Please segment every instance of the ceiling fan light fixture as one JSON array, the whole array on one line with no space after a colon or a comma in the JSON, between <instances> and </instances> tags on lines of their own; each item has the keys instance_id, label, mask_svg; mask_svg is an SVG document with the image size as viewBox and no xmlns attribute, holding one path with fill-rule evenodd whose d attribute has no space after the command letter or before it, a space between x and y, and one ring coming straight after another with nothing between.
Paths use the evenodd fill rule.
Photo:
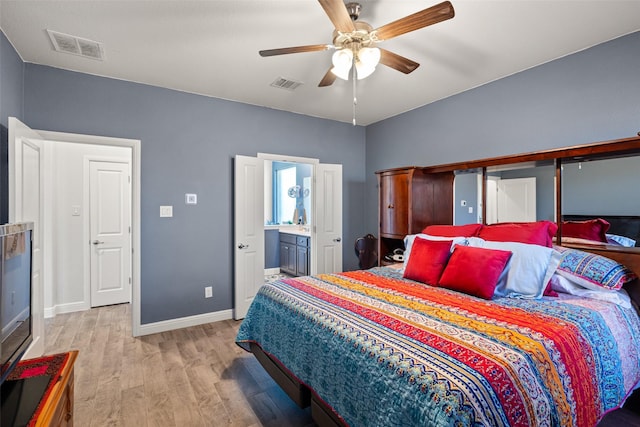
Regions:
<instances>
[{"instance_id":1,"label":"ceiling fan light fixture","mask_svg":"<svg viewBox=\"0 0 640 427\"><path fill-rule=\"evenodd\" d=\"M334 66L331 70L333 74L340 78L344 80L348 80L350 70L352 66L353 58L353 51L349 48L338 49L333 55L332 58L332 62Z\"/></svg>"},{"instance_id":2,"label":"ceiling fan light fixture","mask_svg":"<svg viewBox=\"0 0 640 427\"><path fill-rule=\"evenodd\" d=\"M356 64L357 78L362 79L366 78L374 72L378 63L379 63L381 54L378 48L366 48L362 48L358 51Z\"/></svg>"}]
</instances>

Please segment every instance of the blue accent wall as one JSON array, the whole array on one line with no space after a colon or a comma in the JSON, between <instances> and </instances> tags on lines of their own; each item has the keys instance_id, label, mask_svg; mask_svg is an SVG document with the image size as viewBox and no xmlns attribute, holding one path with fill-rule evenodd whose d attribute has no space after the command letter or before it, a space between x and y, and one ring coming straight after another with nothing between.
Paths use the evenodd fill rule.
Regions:
<instances>
[{"instance_id":1,"label":"blue accent wall","mask_svg":"<svg viewBox=\"0 0 640 427\"><path fill-rule=\"evenodd\" d=\"M364 201L364 160L365 153L364 128L347 124L129 82L105 78L26 63L25 76L25 123L36 129L140 139L142 148L141 162L141 316L143 324L228 309L233 307L233 159L236 154L255 156L258 152L317 158L323 163L339 163L343 165L344 193L344 241L350 242L363 233L362 208ZM357 269L357 261L349 244L344 244L344 268ZM174 205L173 218L159 218L159 205ZM185 206L184 193L197 193L197 206ZM214 299L203 299L204 286L213 286Z\"/></svg>"},{"instance_id":2,"label":"blue accent wall","mask_svg":"<svg viewBox=\"0 0 640 427\"><path fill-rule=\"evenodd\" d=\"M21 119L23 115L23 98L24 80L23 76L24 64L2 31L0 31L0 224L8 223L8 117L12 116Z\"/></svg>"},{"instance_id":3,"label":"blue accent wall","mask_svg":"<svg viewBox=\"0 0 640 427\"><path fill-rule=\"evenodd\" d=\"M634 136L640 128L640 32L636 32L433 103L389 119L370 125L366 129L367 151L366 155L367 199L366 230L377 230L377 194L375 170L411 165L432 165L521 153Z\"/></svg>"},{"instance_id":4,"label":"blue accent wall","mask_svg":"<svg viewBox=\"0 0 640 427\"><path fill-rule=\"evenodd\" d=\"M23 102L24 80L23 74L24 68L24 64L2 31L0 31L0 125L8 127L8 117L12 116L22 120L23 114Z\"/></svg>"}]
</instances>

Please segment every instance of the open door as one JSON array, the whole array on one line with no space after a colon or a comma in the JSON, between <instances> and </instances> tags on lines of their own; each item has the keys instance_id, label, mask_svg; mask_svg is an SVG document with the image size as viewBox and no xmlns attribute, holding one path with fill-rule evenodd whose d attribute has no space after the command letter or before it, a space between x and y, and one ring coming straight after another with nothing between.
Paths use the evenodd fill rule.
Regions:
<instances>
[{"instance_id":1,"label":"open door","mask_svg":"<svg viewBox=\"0 0 640 427\"><path fill-rule=\"evenodd\" d=\"M316 254L312 259L311 274L341 272L342 269L342 165L338 164L318 164L315 173L316 180L315 219L316 238L311 250ZM314 267L314 258L316 262Z\"/></svg>"},{"instance_id":2,"label":"open door","mask_svg":"<svg viewBox=\"0 0 640 427\"><path fill-rule=\"evenodd\" d=\"M234 244L235 266L234 300L234 318L237 320L245 317L249 307L259 288L264 282L264 175L263 170L264 160L256 158L237 155L235 159L235 193L234 208L235 228Z\"/></svg>"},{"instance_id":3,"label":"open door","mask_svg":"<svg viewBox=\"0 0 640 427\"><path fill-rule=\"evenodd\" d=\"M34 225L32 248L33 252L32 263L32 298L33 342L25 354L24 358L32 358L40 356L44 353L44 311L43 252L44 216L44 142L39 134L15 118L9 116L9 222L13 223L17 222L32 221Z\"/></svg>"}]
</instances>

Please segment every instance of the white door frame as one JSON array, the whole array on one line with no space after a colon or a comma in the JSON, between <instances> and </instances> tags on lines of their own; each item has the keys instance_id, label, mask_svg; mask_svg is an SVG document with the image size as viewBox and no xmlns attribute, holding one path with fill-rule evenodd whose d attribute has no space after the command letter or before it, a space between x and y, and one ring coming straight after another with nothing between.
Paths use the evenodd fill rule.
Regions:
<instances>
[{"instance_id":1,"label":"white door frame","mask_svg":"<svg viewBox=\"0 0 640 427\"><path fill-rule=\"evenodd\" d=\"M141 140L133 139L116 138L79 134L75 134L60 132L36 130L44 139L54 142L80 143L84 144L114 146L131 148L132 153L131 166L131 193L132 201L131 206L132 216L131 220L132 268L132 301L131 305L132 317L132 333L133 337L141 335L141 311L140 298L141 294L140 285L140 269L141 209L140 203L141 191Z\"/></svg>"}]
</instances>

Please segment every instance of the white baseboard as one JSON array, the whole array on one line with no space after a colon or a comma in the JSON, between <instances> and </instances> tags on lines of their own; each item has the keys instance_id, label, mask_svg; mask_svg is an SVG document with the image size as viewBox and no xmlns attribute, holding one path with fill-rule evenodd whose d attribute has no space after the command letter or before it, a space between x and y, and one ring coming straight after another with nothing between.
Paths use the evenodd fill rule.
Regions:
<instances>
[{"instance_id":1,"label":"white baseboard","mask_svg":"<svg viewBox=\"0 0 640 427\"><path fill-rule=\"evenodd\" d=\"M280 268L268 268L270 269L265 269L265 275L272 275L279 274L280 272Z\"/></svg>"},{"instance_id":2,"label":"white baseboard","mask_svg":"<svg viewBox=\"0 0 640 427\"><path fill-rule=\"evenodd\" d=\"M48 307L44 309L44 318L50 318L54 317L58 314L70 313L74 312L83 311L87 310L91 308L89 304L85 302L77 302L73 303L69 303L57 305L52 307Z\"/></svg>"},{"instance_id":3,"label":"white baseboard","mask_svg":"<svg viewBox=\"0 0 640 427\"><path fill-rule=\"evenodd\" d=\"M208 313L163 321L140 325L139 336L154 334L182 328L220 321L232 319L233 309L229 309L216 312Z\"/></svg>"}]
</instances>

